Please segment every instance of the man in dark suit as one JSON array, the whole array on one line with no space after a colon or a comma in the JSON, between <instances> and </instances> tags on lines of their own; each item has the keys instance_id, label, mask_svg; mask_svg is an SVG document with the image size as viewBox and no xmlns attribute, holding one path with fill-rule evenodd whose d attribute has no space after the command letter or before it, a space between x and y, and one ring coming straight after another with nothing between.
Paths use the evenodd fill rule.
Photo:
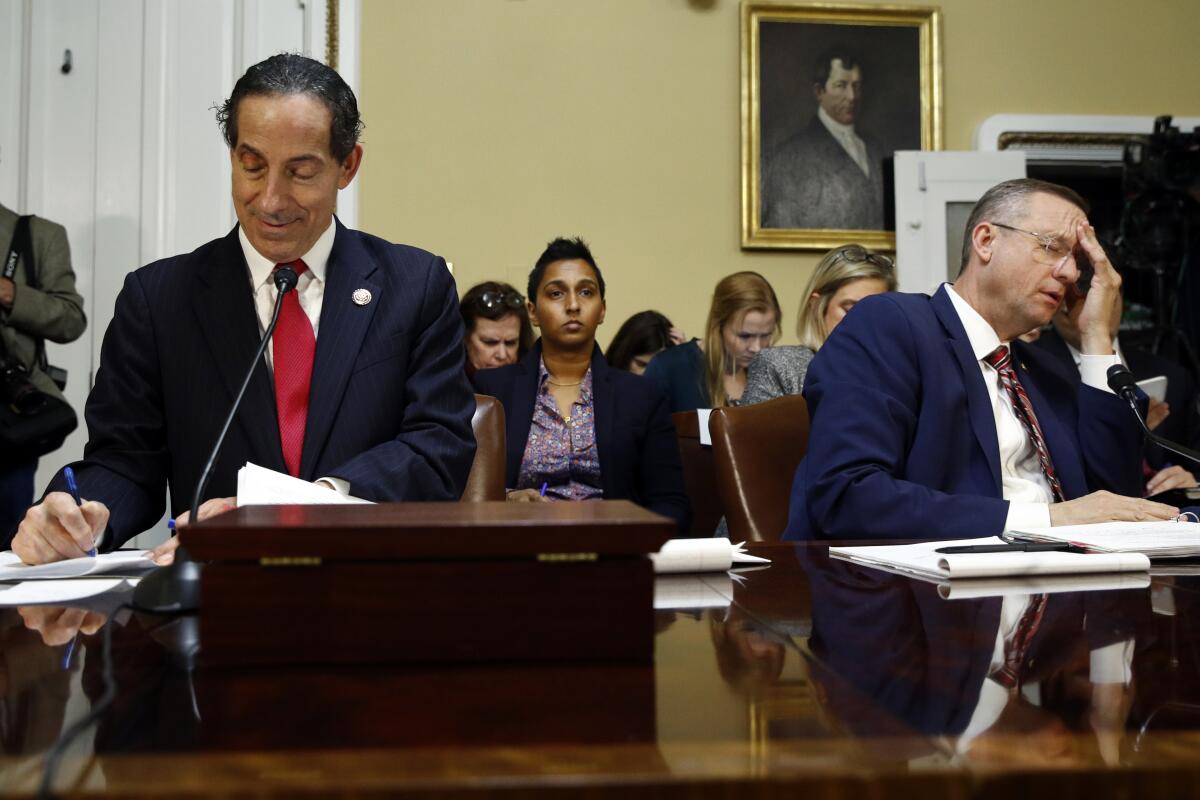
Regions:
<instances>
[{"instance_id":1,"label":"man in dark suit","mask_svg":"<svg viewBox=\"0 0 1200 800\"><path fill-rule=\"evenodd\" d=\"M1195 448L1200 442L1200 411L1197 407L1195 384L1188 370L1168 359L1137 347L1122 334L1114 342L1114 349L1137 380L1159 377L1167 378L1166 401L1151 399L1146 417L1148 426L1167 439ZM1056 357L1069 371L1078 372L1080 337L1078 317L1083 305L1083 297L1072 293L1053 317L1053 329L1042 332L1035 345ZM1147 482L1146 494L1197 486L1193 472L1183 466L1168 464L1174 458L1155 444L1147 443L1145 449L1146 462L1154 471ZM1119 324L1120 310L1119 305L1113 325Z\"/></svg>"},{"instance_id":2,"label":"man in dark suit","mask_svg":"<svg viewBox=\"0 0 1200 800\"><path fill-rule=\"evenodd\" d=\"M761 225L766 228L814 228L879 230L883 228L883 197L882 160L885 154L876 141L854 128L862 93L862 74L858 59L849 51L840 47L823 52L816 61L812 86L818 105L817 112L805 128L779 145L763 159Z\"/></svg>"},{"instance_id":3,"label":"man in dark suit","mask_svg":"<svg viewBox=\"0 0 1200 800\"><path fill-rule=\"evenodd\" d=\"M891 293L863 299L839 325L809 367L805 392L812 420L807 455L797 468L785 538L949 538L997 534L1014 528L1120 520L1165 519L1179 512L1175 508L1141 499L1140 431L1126 404L1107 389L1105 372L1116 360L1112 350L1112 307L1120 301L1120 282L1085 217L1083 200L1069 189L1029 178L999 184L983 195L968 220L961 273L954 286L944 286L933 296ZM1018 335L1048 322L1079 275L1076 260L1086 255L1096 272L1079 319L1084 359L1082 381L1072 381L1052 358L1016 340Z\"/></svg>"},{"instance_id":4,"label":"man in dark suit","mask_svg":"<svg viewBox=\"0 0 1200 800\"><path fill-rule=\"evenodd\" d=\"M354 93L332 69L300 55L278 55L249 69L217 115L230 150L234 203L239 225L225 237L130 273L117 300L86 411L89 439L83 461L73 464L85 503L77 508L59 475L41 502L26 512L13 548L29 564L80 556L95 544L111 550L158 520L165 488L171 488L171 515L185 514L208 455L277 302L272 271L290 265L300 276L295 290L285 295L267 356L257 365L197 516L204 518L234 505L237 469L248 461L369 500L456 500L464 487L475 447L470 421L475 404L463 370L462 328L453 281L443 260L428 253L344 228L333 216L338 191L350 184L361 162L360 122ZM175 540L159 549L160 564L171 559Z\"/></svg>"}]
</instances>

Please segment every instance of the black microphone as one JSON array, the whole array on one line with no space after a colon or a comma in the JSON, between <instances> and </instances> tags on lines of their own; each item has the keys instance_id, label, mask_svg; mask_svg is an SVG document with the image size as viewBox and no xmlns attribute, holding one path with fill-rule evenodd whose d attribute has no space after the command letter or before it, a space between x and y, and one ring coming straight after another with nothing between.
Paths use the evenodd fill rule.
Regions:
<instances>
[{"instance_id":1,"label":"black microphone","mask_svg":"<svg viewBox=\"0 0 1200 800\"><path fill-rule=\"evenodd\" d=\"M174 561L170 566L158 569L141 580L131 599L131 605L140 610L156 613L178 613L192 611L199 607L200 565L191 560L185 549L181 547L176 549ZM191 521L196 522L203 493L208 483L215 462L253 374L275 329L286 293L295 288L299 275L288 265L275 270L273 278L278 294L270 320L244 379L231 407L196 485L191 506Z\"/></svg>"},{"instance_id":2,"label":"black microphone","mask_svg":"<svg viewBox=\"0 0 1200 800\"><path fill-rule=\"evenodd\" d=\"M203 492L210 478L212 469L253 374L275 329L285 295L295 288L299 277L292 267L284 266L274 270L273 279L278 292L271 319L263 335L258 348L228 414L195 488L191 510L191 522L197 521L197 516Z\"/></svg>"},{"instance_id":3,"label":"black microphone","mask_svg":"<svg viewBox=\"0 0 1200 800\"><path fill-rule=\"evenodd\" d=\"M1127 367L1122 364L1115 364L1107 369L1108 385L1117 395L1125 399L1129 404L1140 425L1149 439L1163 448L1200 464L1200 453L1170 441L1156 434L1147 426L1138 404L1138 389L1136 380Z\"/></svg>"}]
</instances>

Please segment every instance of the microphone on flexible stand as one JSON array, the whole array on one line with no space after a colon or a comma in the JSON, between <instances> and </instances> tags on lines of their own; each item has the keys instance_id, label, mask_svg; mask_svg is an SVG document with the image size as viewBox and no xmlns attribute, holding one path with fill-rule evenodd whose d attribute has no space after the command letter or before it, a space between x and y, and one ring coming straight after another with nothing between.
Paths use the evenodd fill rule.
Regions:
<instances>
[{"instance_id":1,"label":"microphone on flexible stand","mask_svg":"<svg viewBox=\"0 0 1200 800\"><path fill-rule=\"evenodd\" d=\"M1127 367L1121 364L1115 364L1107 369L1108 385L1117 395L1125 399L1129 404L1140 425L1149 439L1164 449L1182 456L1200 465L1200 452L1188 448L1170 441L1156 434L1147 426L1138 404L1137 387L1136 380Z\"/></svg>"},{"instance_id":2,"label":"microphone on flexible stand","mask_svg":"<svg viewBox=\"0 0 1200 800\"><path fill-rule=\"evenodd\" d=\"M199 589L200 565L190 559L185 549L181 547L176 550L173 564L160 568L141 580L134 592L131 603L136 609L157 613L178 613L195 610L199 607ZM226 436L254 373L277 324L285 295L295 288L299 277L291 266L283 266L274 271L273 280L277 290L277 296L270 321L262 337L258 348L201 473L193 495L190 518L192 522L196 521L203 494Z\"/></svg>"}]
</instances>

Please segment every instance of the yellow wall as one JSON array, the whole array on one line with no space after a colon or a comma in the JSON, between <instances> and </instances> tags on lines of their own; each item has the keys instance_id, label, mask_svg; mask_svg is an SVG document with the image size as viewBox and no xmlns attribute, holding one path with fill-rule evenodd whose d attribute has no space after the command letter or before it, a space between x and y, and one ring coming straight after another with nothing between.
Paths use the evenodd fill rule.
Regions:
<instances>
[{"instance_id":1,"label":"yellow wall","mask_svg":"<svg viewBox=\"0 0 1200 800\"><path fill-rule=\"evenodd\" d=\"M785 342L794 340L795 309L818 254L744 251L740 248L740 149L739 4L731 0L363 0L361 106L366 124L366 158L361 176L361 228L387 238L425 247L453 261L460 290L483 279L505 279L520 287L546 241L556 235L582 235L589 241L608 284L609 316L599 338L606 343L622 320L635 311L656 307L692 334L700 334L713 285L721 276L742 269L760 270L774 285L784 309ZM976 126L993 113L1163 114L1200 115L1200 11L1195 0L944 0L945 145L950 149L971 149Z\"/></svg>"}]
</instances>

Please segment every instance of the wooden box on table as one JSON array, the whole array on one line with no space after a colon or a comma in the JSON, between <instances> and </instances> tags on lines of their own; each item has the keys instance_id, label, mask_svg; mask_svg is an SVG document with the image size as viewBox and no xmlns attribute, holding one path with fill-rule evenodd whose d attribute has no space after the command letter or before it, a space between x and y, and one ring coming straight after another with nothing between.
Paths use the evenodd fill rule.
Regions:
<instances>
[{"instance_id":1,"label":"wooden box on table","mask_svg":"<svg viewBox=\"0 0 1200 800\"><path fill-rule=\"evenodd\" d=\"M518 660L651 660L653 652L653 567L650 558L674 532L674 522L626 501L592 501L580 503L414 503L362 505L244 507L181 530L181 541L194 560L203 563L199 625L202 662L211 664L480 662Z\"/></svg>"}]
</instances>

